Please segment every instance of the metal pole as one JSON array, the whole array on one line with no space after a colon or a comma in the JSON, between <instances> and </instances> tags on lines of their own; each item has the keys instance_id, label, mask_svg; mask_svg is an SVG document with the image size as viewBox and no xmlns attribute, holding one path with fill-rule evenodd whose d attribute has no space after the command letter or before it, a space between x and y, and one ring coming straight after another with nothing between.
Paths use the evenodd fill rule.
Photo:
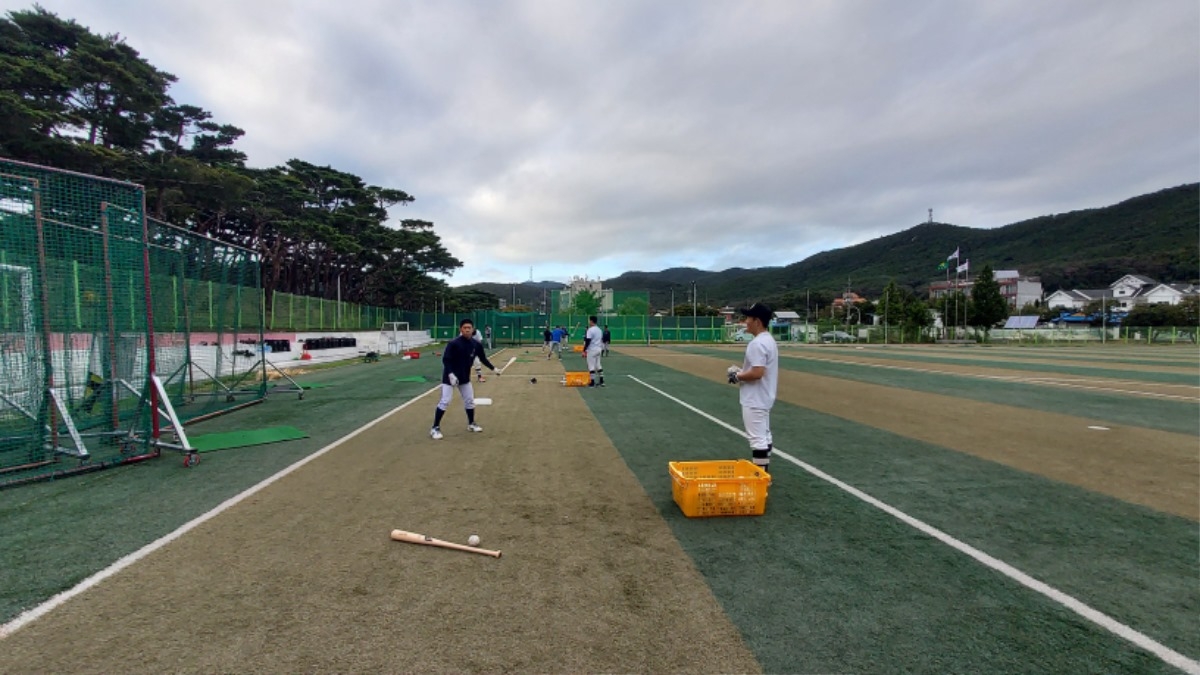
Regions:
<instances>
[{"instance_id":1,"label":"metal pole","mask_svg":"<svg viewBox=\"0 0 1200 675\"><path fill-rule=\"evenodd\" d=\"M1107 322L1106 301L1106 296L1102 295L1102 344L1106 343Z\"/></svg>"}]
</instances>

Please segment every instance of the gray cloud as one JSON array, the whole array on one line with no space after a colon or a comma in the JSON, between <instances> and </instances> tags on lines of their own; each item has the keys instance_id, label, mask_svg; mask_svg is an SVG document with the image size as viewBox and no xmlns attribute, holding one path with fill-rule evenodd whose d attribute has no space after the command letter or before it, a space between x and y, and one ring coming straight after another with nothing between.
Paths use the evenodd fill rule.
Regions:
<instances>
[{"instance_id":1,"label":"gray cloud","mask_svg":"<svg viewBox=\"0 0 1200 675\"><path fill-rule=\"evenodd\" d=\"M932 206L939 221L988 228L1048 213L1097 206L1200 178L1200 10L1194 2L1101 0L953 2L565 2L241 2L44 0L43 6L102 32L120 32L154 64L181 77L175 98L211 109L217 118L248 130L242 146L257 167L296 157L358 173L371 183L406 189L418 199L396 214L432 220L452 251L468 264L452 282L526 278L560 278L690 265L711 269L793 262L814 253L871 239L921 223Z\"/></svg>"}]
</instances>

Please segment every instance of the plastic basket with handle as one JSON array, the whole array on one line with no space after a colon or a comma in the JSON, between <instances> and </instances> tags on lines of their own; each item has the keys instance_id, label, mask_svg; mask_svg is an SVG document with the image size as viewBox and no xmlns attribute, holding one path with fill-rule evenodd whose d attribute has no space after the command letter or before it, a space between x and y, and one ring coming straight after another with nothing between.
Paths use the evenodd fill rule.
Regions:
<instances>
[{"instance_id":1,"label":"plastic basket with handle","mask_svg":"<svg viewBox=\"0 0 1200 675\"><path fill-rule=\"evenodd\" d=\"M748 460L716 460L703 461L669 462L668 466L672 484L673 498L687 517L759 515L764 514L768 488L772 479L767 473Z\"/></svg>"},{"instance_id":2,"label":"plastic basket with handle","mask_svg":"<svg viewBox=\"0 0 1200 675\"><path fill-rule=\"evenodd\" d=\"M562 382L565 386L572 387L586 387L591 381L589 372L565 372Z\"/></svg>"}]
</instances>

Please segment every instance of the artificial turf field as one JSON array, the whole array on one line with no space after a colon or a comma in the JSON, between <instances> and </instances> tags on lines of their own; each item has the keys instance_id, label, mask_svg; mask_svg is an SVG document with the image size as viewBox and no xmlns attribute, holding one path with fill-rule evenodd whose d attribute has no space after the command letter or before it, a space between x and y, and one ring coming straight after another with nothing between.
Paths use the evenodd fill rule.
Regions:
<instances>
[{"instance_id":1,"label":"artificial turf field","mask_svg":"<svg viewBox=\"0 0 1200 675\"><path fill-rule=\"evenodd\" d=\"M740 346L619 347L605 363L608 388L586 391L557 385L564 366L541 358L537 347L504 350L494 360L518 359L503 376L475 387L495 404L477 411L484 434L468 434L457 398L443 423L444 441L427 438L435 397L430 384L396 379L441 372L435 358L349 365L296 378L326 385L198 424L198 435L293 424L310 438L208 453L198 467L183 469L174 454L148 463L0 492L0 621L0 672L912 672L1149 673L1200 670L1200 354L1189 348L782 347L780 393L771 421L779 454L765 516L688 520L672 502L667 461L747 457L737 402L723 369L740 358ZM505 555L499 559L388 541L394 527L461 542L472 532ZM161 537L168 539L34 620L19 614ZM306 463L214 514L223 502L304 459ZM582 370L583 359L567 354L567 370Z\"/></svg>"}]
</instances>

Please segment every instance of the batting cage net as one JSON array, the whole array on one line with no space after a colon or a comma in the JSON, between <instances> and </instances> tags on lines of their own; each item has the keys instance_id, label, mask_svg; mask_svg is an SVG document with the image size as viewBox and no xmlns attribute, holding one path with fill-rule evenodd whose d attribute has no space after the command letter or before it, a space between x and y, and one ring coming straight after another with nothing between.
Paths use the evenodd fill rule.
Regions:
<instances>
[{"instance_id":1,"label":"batting cage net","mask_svg":"<svg viewBox=\"0 0 1200 675\"><path fill-rule=\"evenodd\" d=\"M192 384L191 366L204 364L190 352L191 304L204 313L218 343L241 329L228 315L242 301L261 307L254 256L175 228L151 227L144 215L144 188L133 184L0 159L0 486L139 460L159 454L164 409L176 408L184 420L238 404L226 390L235 390L239 375L236 361L227 360L210 369L221 385ZM155 386L154 375L159 374L167 387ZM207 303L188 298L207 294ZM230 284L243 284L237 292L229 289ZM261 340L261 319L254 322ZM261 399L266 381L256 391Z\"/></svg>"},{"instance_id":2,"label":"batting cage net","mask_svg":"<svg viewBox=\"0 0 1200 675\"><path fill-rule=\"evenodd\" d=\"M458 320L469 317L482 332L491 326L494 345L542 344L545 330L562 327L567 330L569 339L581 344L588 326L588 315L561 313L552 314L505 312L487 310L453 314L403 312L399 315L410 324L412 330L427 330L434 340L448 340L458 336ZM693 316L628 316L599 314L598 325L609 330L613 344L642 344L664 342L677 342L718 343L730 340L724 317Z\"/></svg>"}]
</instances>

